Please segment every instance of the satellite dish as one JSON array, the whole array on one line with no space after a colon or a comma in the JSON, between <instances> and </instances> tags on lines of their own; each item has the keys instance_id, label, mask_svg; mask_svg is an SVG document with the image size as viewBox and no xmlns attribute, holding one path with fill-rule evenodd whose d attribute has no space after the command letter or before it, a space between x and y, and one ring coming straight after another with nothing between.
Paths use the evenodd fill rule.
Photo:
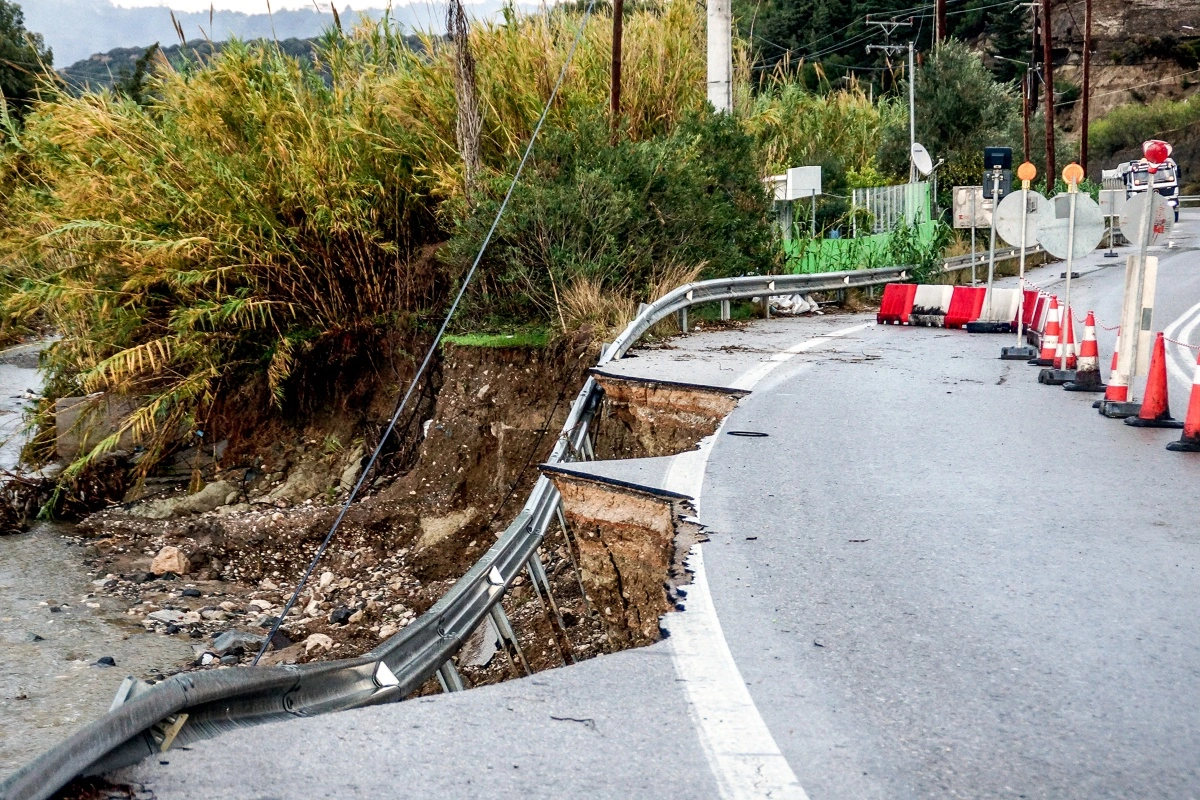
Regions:
<instances>
[{"instance_id":1,"label":"satellite dish","mask_svg":"<svg viewBox=\"0 0 1200 800\"><path fill-rule=\"evenodd\" d=\"M919 143L913 143L911 147L911 156L914 164L919 172L924 176L928 176L933 170L933 163L930 155L924 146Z\"/></svg>"}]
</instances>

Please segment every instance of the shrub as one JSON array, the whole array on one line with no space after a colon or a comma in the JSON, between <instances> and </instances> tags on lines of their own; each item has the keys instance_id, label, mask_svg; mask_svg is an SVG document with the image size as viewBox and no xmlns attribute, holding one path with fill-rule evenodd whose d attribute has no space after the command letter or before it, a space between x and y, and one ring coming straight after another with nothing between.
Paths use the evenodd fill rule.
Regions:
<instances>
[{"instance_id":1,"label":"shrub","mask_svg":"<svg viewBox=\"0 0 1200 800\"><path fill-rule=\"evenodd\" d=\"M571 129L547 131L513 196L483 262L464 322L503 326L533 320L564 327L581 322L597 322L578 312L580 296L617 298L623 308L651 298L666 269L702 268L702 278L754 273L769 269L772 262L768 199L756 171L753 144L733 117L704 112L691 115L666 135L639 142L621 138L614 142L605 119L593 115L580 118ZM448 248L449 258L461 274L473 260L508 185L505 177L491 182L489 197L458 223Z\"/></svg>"}]
</instances>

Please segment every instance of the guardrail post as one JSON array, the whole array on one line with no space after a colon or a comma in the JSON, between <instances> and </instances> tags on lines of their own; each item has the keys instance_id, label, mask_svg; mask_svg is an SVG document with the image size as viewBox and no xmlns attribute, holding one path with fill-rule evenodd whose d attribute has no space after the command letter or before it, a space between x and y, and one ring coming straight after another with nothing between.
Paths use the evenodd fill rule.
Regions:
<instances>
[{"instance_id":1,"label":"guardrail post","mask_svg":"<svg viewBox=\"0 0 1200 800\"><path fill-rule=\"evenodd\" d=\"M456 669L452 660L450 658L438 668L437 676L440 684L445 693L463 691L465 687L459 674Z\"/></svg>"},{"instance_id":2,"label":"guardrail post","mask_svg":"<svg viewBox=\"0 0 1200 800\"><path fill-rule=\"evenodd\" d=\"M565 664L576 662L558 606L553 597L552 588L538 554L536 550L531 555L527 565L534 591L546 612L548 619L555 631L561 655ZM539 582L545 591L545 598L539 588Z\"/></svg>"},{"instance_id":3,"label":"guardrail post","mask_svg":"<svg viewBox=\"0 0 1200 800\"><path fill-rule=\"evenodd\" d=\"M729 300L720 300L720 318L723 322L729 320L731 316L731 304Z\"/></svg>"},{"instance_id":4,"label":"guardrail post","mask_svg":"<svg viewBox=\"0 0 1200 800\"><path fill-rule=\"evenodd\" d=\"M586 613L590 618L593 612L583 584L581 573L574 551L574 545L565 518L561 496L555 510L564 538L567 552L579 586Z\"/></svg>"},{"instance_id":5,"label":"guardrail post","mask_svg":"<svg viewBox=\"0 0 1200 800\"><path fill-rule=\"evenodd\" d=\"M515 667L509 647L514 651L526 676L533 674L521 648L515 633L505 613L501 602L498 602L488 611L505 645L505 652L515 672Z\"/></svg>"},{"instance_id":6,"label":"guardrail post","mask_svg":"<svg viewBox=\"0 0 1200 800\"><path fill-rule=\"evenodd\" d=\"M686 307L680 309L677 313L678 324L681 332L685 334L688 332L688 311Z\"/></svg>"}]
</instances>

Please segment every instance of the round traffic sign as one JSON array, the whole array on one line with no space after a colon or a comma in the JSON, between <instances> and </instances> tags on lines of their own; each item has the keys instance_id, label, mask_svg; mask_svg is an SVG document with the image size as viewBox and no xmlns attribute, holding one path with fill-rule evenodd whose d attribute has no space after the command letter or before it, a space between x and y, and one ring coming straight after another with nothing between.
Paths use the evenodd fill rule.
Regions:
<instances>
[{"instance_id":1,"label":"round traffic sign","mask_svg":"<svg viewBox=\"0 0 1200 800\"><path fill-rule=\"evenodd\" d=\"M996 233L1012 247L1021 247L1021 208L1023 200L1026 204L1025 226L1026 234L1026 247L1038 244L1038 226L1039 214L1047 202L1043 195L1034 191L1025 192L1018 190L1004 197L997 207L995 217Z\"/></svg>"},{"instance_id":2,"label":"round traffic sign","mask_svg":"<svg viewBox=\"0 0 1200 800\"><path fill-rule=\"evenodd\" d=\"M1169 143L1161 140L1152 139L1143 143L1143 150L1146 160L1153 165L1159 165L1165 162L1172 152L1173 148Z\"/></svg>"},{"instance_id":3,"label":"round traffic sign","mask_svg":"<svg viewBox=\"0 0 1200 800\"><path fill-rule=\"evenodd\" d=\"M1087 194L1079 192L1058 194L1043 204L1038 221L1038 235L1040 244L1051 254L1060 258L1067 258L1071 235L1070 224L1072 197L1075 205L1074 240L1071 257L1079 258L1091 253L1099 244L1105 232L1105 223L1098 204Z\"/></svg>"},{"instance_id":4,"label":"round traffic sign","mask_svg":"<svg viewBox=\"0 0 1200 800\"><path fill-rule=\"evenodd\" d=\"M1162 243L1170 234L1174 220L1173 210L1167 203L1164 197L1156 192L1150 196L1145 191L1129 196L1120 215L1120 228L1125 237L1136 245L1141 245L1145 235L1145 215L1146 200L1148 196L1153 198L1151 234L1148 244L1153 245Z\"/></svg>"}]
</instances>

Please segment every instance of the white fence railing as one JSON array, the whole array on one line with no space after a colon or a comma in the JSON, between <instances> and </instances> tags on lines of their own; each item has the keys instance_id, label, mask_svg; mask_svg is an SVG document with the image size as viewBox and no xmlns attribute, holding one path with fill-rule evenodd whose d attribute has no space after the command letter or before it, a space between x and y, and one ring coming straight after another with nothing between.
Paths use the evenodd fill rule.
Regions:
<instances>
[{"instance_id":1,"label":"white fence railing","mask_svg":"<svg viewBox=\"0 0 1200 800\"><path fill-rule=\"evenodd\" d=\"M901 222L910 225L929 220L929 184L925 182L889 186L853 189L851 199L852 235L886 233L896 228ZM860 230L860 217L866 217L862 221ZM865 216L860 210L866 211Z\"/></svg>"}]
</instances>

